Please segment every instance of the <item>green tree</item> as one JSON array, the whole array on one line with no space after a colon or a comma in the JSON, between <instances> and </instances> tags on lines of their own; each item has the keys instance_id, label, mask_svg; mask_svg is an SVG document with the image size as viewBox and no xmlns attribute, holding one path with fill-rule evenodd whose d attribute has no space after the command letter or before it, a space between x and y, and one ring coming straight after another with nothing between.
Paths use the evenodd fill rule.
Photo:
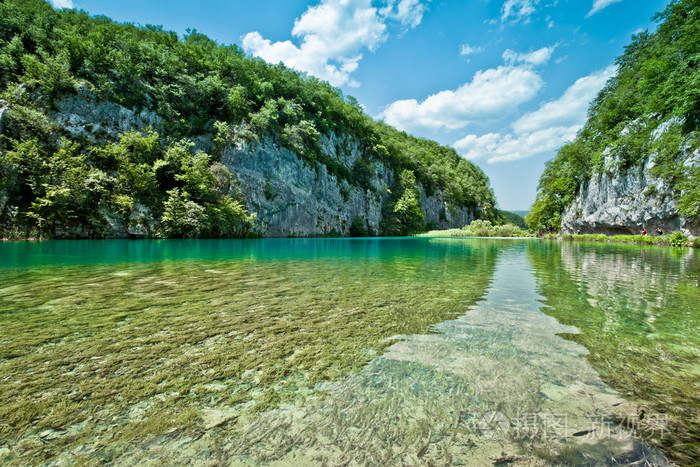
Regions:
<instances>
[{"instance_id":1,"label":"green tree","mask_svg":"<svg viewBox=\"0 0 700 467\"><path fill-rule=\"evenodd\" d=\"M401 226L401 235L407 235L425 230L425 222L421 206L419 192L415 184L415 176L413 172L409 170L403 170L400 175L400 186L403 192L395 204L393 210Z\"/></svg>"},{"instance_id":2,"label":"green tree","mask_svg":"<svg viewBox=\"0 0 700 467\"><path fill-rule=\"evenodd\" d=\"M195 238L200 236L206 229L206 209L195 202L191 201L189 193L181 191L178 187L167 192L168 197L163 206L163 213L159 227L159 232L161 236L168 238Z\"/></svg>"},{"instance_id":3,"label":"green tree","mask_svg":"<svg viewBox=\"0 0 700 467\"><path fill-rule=\"evenodd\" d=\"M364 218L361 216L355 216L351 224L349 231L349 235L352 237L368 237L368 232Z\"/></svg>"}]
</instances>

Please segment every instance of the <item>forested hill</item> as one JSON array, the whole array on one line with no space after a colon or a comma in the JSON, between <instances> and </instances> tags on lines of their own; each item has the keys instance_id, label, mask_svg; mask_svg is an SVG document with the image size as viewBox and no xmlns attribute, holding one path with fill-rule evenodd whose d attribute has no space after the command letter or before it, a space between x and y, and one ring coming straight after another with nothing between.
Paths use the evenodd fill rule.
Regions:
<instances>
[{"instance_id":1,"label":"forested hill","mask_svg":"<svg viewBox=\"0 0 700 467\"><path fill-rule=\"evenodd\" d=\"M653 18L659 24L656 33L645 31L633 36L623 55L616 60L618 71L590 105L587 122L574 141L562 147L554 159L548 162L539 183L537 198L527 218L529 226L541 231L576 230L607 233L637 233L643 228L661 227L665 231L681 229L696 236L700 230L700 89L700 0L681 0L671 2L665 10Z\"/></svg>"},{"instance_id":2,"label":"forested hill","mask_svg":"<svg viewBox=\"0 0 700 467\"><path fill-rule=\"evenodd\" d=\"M57 11L41 0L0 0L0 235L30 235L99 237L119 235L178 236L306 235L365 233L404 234L431 226L462 225L475 217L499 219L487 177L477 166L460 158L453 149L402 133L367 116L355 99L313 77L245 55L237 46L220 45L194 30L182 38L157 26L138 27L72 10Z\"/></svg>"}]
</instances>

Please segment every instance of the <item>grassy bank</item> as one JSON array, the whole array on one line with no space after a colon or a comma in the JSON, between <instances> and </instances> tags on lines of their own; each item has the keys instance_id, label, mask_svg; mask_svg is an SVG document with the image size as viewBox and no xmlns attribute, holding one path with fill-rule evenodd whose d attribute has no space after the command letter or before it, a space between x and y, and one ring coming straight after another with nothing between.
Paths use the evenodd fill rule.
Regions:
<instances>
[{"instance_id":1,"label":"grassy bank","mask_svg":"<svg viewBox=\"0 0 700 467\"><path fill-rule=\"evenodd\" d=\"M533 236L528 232L513 224L493 225L489 220L473 220L470 224L465 226L461 229L433 230L415 235L419 237L524 237Z\"/></svg>"},{"instance_id":2,"label":"grassy bank","mask_svg":"<svg viewBox=\"0 0 700 467\"><path fill-rule=\"evenodd\" d=\"M609 236L602 234L546 234L541 238L550 239L560 239L571 241L588 241L607 242L628 243L647 244L673 246L682 247L687 246L700 248L700 237L692 241L683 235L679 230L669 235L654 236L646 235L621 235Z\"/></svg>"}]
</instances>

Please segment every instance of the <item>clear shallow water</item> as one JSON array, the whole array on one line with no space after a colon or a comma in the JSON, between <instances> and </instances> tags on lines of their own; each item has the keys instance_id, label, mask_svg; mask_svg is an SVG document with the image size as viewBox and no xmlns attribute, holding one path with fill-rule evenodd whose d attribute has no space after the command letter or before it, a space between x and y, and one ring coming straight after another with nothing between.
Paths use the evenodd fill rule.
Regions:
<instances>
[{"instance_id":1,"label":"clear shallow water","mask_svg":"<svg viewBox=\"0 0 700 467\"><path fill-rule=\"evenodd\" d=\"M0 460L19 463L101 461L130 464L148 461L308 464L491 464L508 456L522 465L646 462L664 464L664 458L639 439L645 438L681 459L687 452L673 446L697 435L700 340L697 327L700 268L697 252L622 245L562 244L529 240L428 239L302 239L296 240L0 243ZM638 421L640 409L655 416Z\"/></svg>"}]
</instances>

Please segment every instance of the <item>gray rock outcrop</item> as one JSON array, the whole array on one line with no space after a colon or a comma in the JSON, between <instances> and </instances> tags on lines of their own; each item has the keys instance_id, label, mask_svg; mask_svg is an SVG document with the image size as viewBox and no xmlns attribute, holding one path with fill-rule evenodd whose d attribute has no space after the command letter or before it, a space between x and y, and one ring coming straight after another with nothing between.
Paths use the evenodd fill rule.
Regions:
<instances>
[{"instance_id":1,"label":"gray rock outcrop","mask_svg":"<svg viewBox=\"0 0 700 467\"><path fill-rule=\"evenodd\" d=\"M265 237L348 235L353 219L358 216L362 218L370 234L377 234L396 174L393 168L376 160L366 188L351 184L331 173L324 164L311 165L300 158L296 153L277 144L271 136L258 142L230 144L224 150L220 161L234 174L240 195L247 209L257 217L257 230ZM87 90L80 89L77 93L58 101L49 118L74 137L86 138L99 143L115 141L121 133L131 130L158 129L164 122L155 112L132 110L115 103L100 100ZM454 205L441 191L434 191L428 196L422 186L418 184L424 217L431 228L460 228L474 220L478 214L475 210ZM104 220L104 235L113 238L152 236L157 226L150 212L136 211L128 220L104 207L98 212ZM363 145L348 135L322 134L320 140L321 150L326 157L351 170L363 154ZM211 151L213 137L204 135L194 139L196 150ZM90 236L89 232L74 230L56 233L60 237Z\"/></svg>"},{"instance_id":2,"label":"gray rock outcrop","mask_svg":"<svg viewBox=\"0 0 700 467\"><path fill-rule=\"evenodd\" d=\"M351 184L329 173L325 165L319 163L315 168L303 161L293 152L274 143L269 137L260 142L247 145L229 146L225 149L222 161L232 172L237 179L241 194L249 210L257 214L260 232L264 237L347 235L353 219L358 216L364 219L369 232L377 233L382 219L382 210L389 198L388 188L392 186L395 177L394 170L380 162L374 162L374 169L368 190ZM440 191L428 196L419 184L422 205L426 222L441 228L461 227L473 220L475 213L470 210L450 205ZM323 152L343 165L351 169L362 155L361 144L349 137L332 134L321 136L321 147Z\"/></svg>"},{"instance_id":3,"label":"gray rock outcrop","mask_svg":"<svg viewBox=\"0 0 700 467\"><path fill-rule=\"evenodd\" d=\"M77 95L69 96L58 101L56 110L52 115L58 125L74 136L85 137L94 141L114 140L125 131L144 129L150 127L156 129L161 125L162 119L154 112L144 110L136 111L111 102L98 100L89 92L82 90Z\"/></svg>"},{"instance_id":4,"label":"gray rock outcrop","mask_svg":"<svg viewBox=\"0 0 700 467\"><path fill-rule=\"evenodd\" d=\"M600 233L608 235L637 234L645 228L650 235L659 227L665 233L680 230L687 236L696 237L700 235L700 222L696 219L689 219L682 216L677 209L677 196L668 181L654 176L651 171L657 157L655 153L650 154L643 165L621 170L617 168L622 164L619 158L606 148L605 167L610 168L602 173L594 174L589 182L581 186L576 200L563 212L561 228L562 233ZM682 148L684 156L683 165L687 167L700 167L700 149L691 152L686 148ZM675 122L666 122L652 133L652 138L656 139Z\"/></svg>"}]
</instances>

